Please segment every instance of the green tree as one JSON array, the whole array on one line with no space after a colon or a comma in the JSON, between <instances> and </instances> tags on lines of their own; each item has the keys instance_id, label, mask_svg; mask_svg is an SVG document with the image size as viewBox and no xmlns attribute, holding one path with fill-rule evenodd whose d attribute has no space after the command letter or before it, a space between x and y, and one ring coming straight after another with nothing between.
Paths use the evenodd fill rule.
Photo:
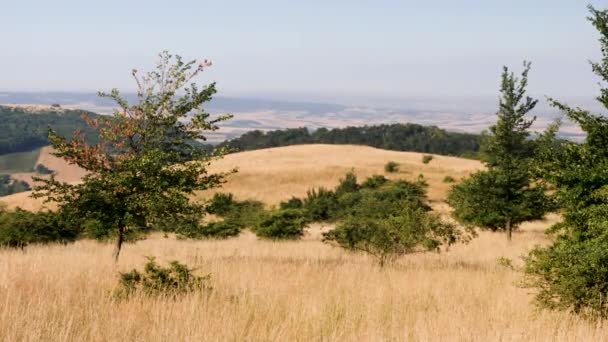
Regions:
<instances>
[{"instance_id":1,"label":"green tree","mask_svg":"<svg viewBox=\"0 0 608 342\"><path fill-rule=\"evenodd\" d=\"M497 123L490 127L490 131L482 142L482 157L487 169L476 173L453 188L448 197L448 201L453 208L455 218L461 222L494 230L506 231L508 239L512 239L512 232L521 222L542 217L546 211L548 202L543 184L535 180L531 163L535 148L535 143L529 139L529 129L536 118L527 119L526 115L535 108L537 101L526 95L530 63L525 62L521 78L517 77L505 67L502 74L501 91Z\"/></svg>"},{"instance_id":2,"label":"green tree","mask_svg":"<svg viewBox=\"0 0 608 342\"><path fill-rule=\"evenodd\" d=\"M92 145L86 142L83 135L78 130L70 141L49 129L49 138L57 156L86 170L87 174L79 184L70 184L58 181L52 176L48 179L36 179L43 184L36 187L34 196L58 203L62 213L75 221L98 220L116 239L114 258L118 260L125 234L130 231L146 232L162 224L164 220L198 223L205 211L203 205L191 202L189 197L194 191L212 188L222 183L226 173L208 173L208 166L212 160L222 156L225 151L221 150L208 153L196 147L196 141L205 140L204 132L218 130L217 123L231 117L227 114L213 119L201 106L217 92L214 83L201 88L192 80L211 64L206 60L198 64L194 61L184 62L181 57L162 52L155 70L141 77L135 69L132 74L137 84L137 104L130 104L116 89L99 95L115 100L119 109L108 117L85 118L88 124L99 131L99 143Z\"/></svg>"},{"instance_id":3,"label":"green tree","mask_svg":"<svg viewBox=\"0 0 608 342\"><path fill-rule=\"evenodd\" d=\"M526 259L526 285L537 289L536 299L539 306L551 309L567 310L593 318L608 318L608 118L579 108L571 107L551 99L552 104L561 110L567 118L578 124L587 135L583 143L554 143L558 125L551 126L543 138L549 142L541 152L538 163L545 179L555 187L555 196L562 211L562 221L550 229L557 235L552 245L535 248ZM592 63L592 69L604 82L608 82L608 10L599 10L589 7L591 14L590 20L599 32L603 58L599 63ZM602 87L597 100L608 109L608 88Z\"/></svg>"}]
</instances>

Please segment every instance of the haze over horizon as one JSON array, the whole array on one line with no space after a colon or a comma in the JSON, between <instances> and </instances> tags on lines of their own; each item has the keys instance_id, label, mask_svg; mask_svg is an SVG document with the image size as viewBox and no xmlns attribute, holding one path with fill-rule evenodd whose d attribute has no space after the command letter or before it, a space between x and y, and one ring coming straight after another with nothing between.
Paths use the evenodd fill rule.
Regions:
<instances>
[{"instance_id":1,"label":"haze over horizon","mask_svg":"<svg viewBox=\"0 0 608 342\"><path fill-rule=\"evenodd\" d=\"M166 49L187 59L210 58L214 63L201 81L218 81L219 95L336 103L398 106L417 102L424 106L452 106L456 103L486 107L496 102L501 67L506 64L518 73L523 60L533 61L529 92L536 97L552 96L578 100L585 105L598 91L587 60L598 60L597 34L587 20L586 2L561 0L515 1L505 2L470 0L458 2L440 0L424 3L417 1L311 1L299 3L265 0L254 3L242 0L218 2L204 1L134 1L126 3L115 0L87 4L73 0L50 2L25 0L4 5L0 18L0 26L7 49L0 60L0 91L53 91L86 92L116 88L132 91L131 68L149 69L157 53Z\"/></svg>"}]
</instances>

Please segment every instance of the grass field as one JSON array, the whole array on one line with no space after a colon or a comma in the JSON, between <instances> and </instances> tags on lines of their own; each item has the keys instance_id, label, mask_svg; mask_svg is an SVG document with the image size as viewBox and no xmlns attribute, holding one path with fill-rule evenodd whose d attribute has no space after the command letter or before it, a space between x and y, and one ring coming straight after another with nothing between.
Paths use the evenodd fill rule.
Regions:
<instances>
[{"instance_id":1,"label":"grass field","mask_svg":"<svg viewBox=\"0 0 608 342\"><path fill-rule=\"evenodd\" d=\"M36 165L41 151L41 149L37 149L27 152L22 152L0 155L0 174L5 174L20 173L31 172Z\"/></svg>"},{"instance_id":2,"label":"grass field","mask_svg":"<svg viewBox=\"0 0 608 342\"><path fill-rule=\"evenodd\" d=\"M82 241L66 246L33 246L24 250L0 250L0 341L125 341L330 341L599 341L608 340L608 327L584 321L565 313L553 313L535 310L530 291L519 287L521 258L532 246L550 242L543 230L559 218L551 215L546 221L528 223L508 242L503 234L483 232L469 244L454 246L449 252L409 255L381 271L368 256L349 253L321 242L318 233L328 227L313 225L302 241L290 242L259 241L250 232L226 241L182 241L158 236L126 246L118 264L112 262L112 246L91 241ZM409 178L424 173L430 184L430 198L439 212L445 214L448 208L442 201L449 186L441 181L447 175L459 178L482 167L475 161L437 156L427 166L422 163L421 154L383 151L365 147L313 145L273 149L231 155L214 165L217 171L239 165L241 172L232 176L223 191L231 191L241 198L259 198L271 205L293 195L301 195L312 186L333 186L352 166L360 176L383 172L383 165L390 159L402 164L402 172L391 176ZM118 272L142 266L146 256L157 256L160 261L179 260L197 268L200 274L211 273L214 290L207 294L191 294L178 299L137 297L127 301L117 301L110 295L117 283ZM498 263L499 257L513 260L514 268Z\"/></svg>"}]
</instances>

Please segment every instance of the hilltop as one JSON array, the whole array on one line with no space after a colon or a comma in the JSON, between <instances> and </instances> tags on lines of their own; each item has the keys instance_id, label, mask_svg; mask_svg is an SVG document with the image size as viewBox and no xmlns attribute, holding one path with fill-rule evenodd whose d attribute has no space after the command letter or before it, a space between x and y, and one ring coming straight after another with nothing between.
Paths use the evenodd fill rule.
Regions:
<instances>
[{"instance_id":1,"label":"hilltop","mask_svg":"<svg viewBox=\"0 0 608 342\"><path fill-rule=\"evenodd\" d=\"M389 161L394 161L400 164L400 172L385 174L389 178L415 179L422 173L429 183L429 201L437 203L444 199L450 184L443 183L444 177L448 175L458 179L482 168L481 162L468 159L435 155L429 164L422 163L422 153L390 151L364 146L348 145L298 145L292 146L249 151L230 154L212 164L212 171L227 171L235 167L239 168L239 172L229 177L228 181L222 188L214 191L229 192L242 199L257 199L269 205L273 205L292 196L304 196L309 189L322 186L334 187L347 171L352 170L361 178L376 174L384 174L384 165ZM84 175L84 171L51 155L51 148L43 148L38 161L56 172L59 179L69 182L74 182ZM12 207L20 207L30 210L39 210L42 206L42 200L29 198L29 191L4 197L0 200ZM209 194L199 194L199 199Z\"/></svg>"}]
</instances>

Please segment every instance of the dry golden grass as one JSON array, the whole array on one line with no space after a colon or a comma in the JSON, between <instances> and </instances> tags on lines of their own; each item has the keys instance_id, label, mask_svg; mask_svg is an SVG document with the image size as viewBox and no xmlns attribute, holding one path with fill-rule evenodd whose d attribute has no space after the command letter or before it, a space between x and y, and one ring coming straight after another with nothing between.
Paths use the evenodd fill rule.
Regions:
<instances>
[{"instance_id":1,"label":"dry golden grass","mask_svg":"<svg viewBox=\"0 0 608 342\"><path fill-rule=\"evenodd\" d=\"M549 242L542 231L558 218L552 215L548 221L527 223L509 244L503 235L484 232L469 244L455 246L449 252L409 255L381 271L368 256L349 253L319 242L320 234L327 226L315 224L301 242L273 242L257 240L250 232L226 241L179 241L159 236L126 246L117 266L111 261L112 246L84 240L69 246L34 246L24 250L0 250L0 341L259 341L307 341L311 340L378 341L608 341L608 331L605 326L586 322L565 313L538 312L532 305L530 291L519 288L521 256L533 246ZM233 176L223 191L230 191L243 198L259 198L272 205L293 195L302 195L312 186L332 186L353 166L360 177L381 172L387 160L401 162L404 172L393 176L409 178L424 173L430 183L431 198L442 212L447 208L441 203L448 186L441 181L447 173L457 178L481 167L477 162L437 156L428 166L421 163L421 154L393 152L350 146L299 146L235 154L215 165L217 170L239 165L241 172ZM178 260L198 268L200 273L211 273L214 289L209 295L191 294L175 300L139 297L120 302L114 301L111 292L117 283L117 272L141 266L148 255L157 256L160 261ZM496 260L502 256L514 260L515 270L501 265Z\"/></svg>"},{"instance_id":2,"label":"dry golden grass","mask_svg":"<svg viewBox=\"0 0 608 342\"><path fill-rule=\"evenodd\" d=\"M383 174L389 178L402 178L412 180L423 174L429 183L429 199L434 202L443 200L451 184L443 183L443 179L447 174L457 179L483 167L478 161L460 158L435 155L430 164L422 164L422 153L389 151L364 146L346 145L299 145L238 153L227 156L214 164L212 170L225 171L238 166L239 172L231 176L221 191L230 192L241 198L254 198L269 204L275 204L292 196L304 196L311 187L334 187L347 171L354 170L360 180L374 174ZM399 173L384 173L384 165L389 161L394 161L400 164Z\"/></svg>"}]
</instances>

